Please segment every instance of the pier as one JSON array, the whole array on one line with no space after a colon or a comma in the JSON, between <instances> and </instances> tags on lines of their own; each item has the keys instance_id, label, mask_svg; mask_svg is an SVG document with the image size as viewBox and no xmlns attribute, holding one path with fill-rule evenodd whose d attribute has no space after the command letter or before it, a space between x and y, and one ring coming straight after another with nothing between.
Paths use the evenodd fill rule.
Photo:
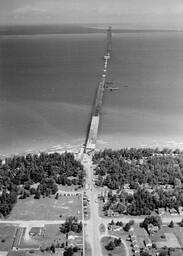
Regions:
<instances>
[{"instance_id":1,"label":"pier","mask_svg":"<svg viewBox=\"0 0 183 256\"><path fill-rule=\"evenodd\" d=\"M112 34L111 27L109 27L107 31L107 45L106 52L104 55L104 66L103 71L100 82L99 83L97 93L96 95L94 107L92 115L89 129L85 146L85 152L90 152L96 149L96 145L97 138L99 125L100 120L100 116L103 99L104 92L106 83L106 79L108 66L109 59L110 61L112 46Z\"/></svg>"}]
</instances>

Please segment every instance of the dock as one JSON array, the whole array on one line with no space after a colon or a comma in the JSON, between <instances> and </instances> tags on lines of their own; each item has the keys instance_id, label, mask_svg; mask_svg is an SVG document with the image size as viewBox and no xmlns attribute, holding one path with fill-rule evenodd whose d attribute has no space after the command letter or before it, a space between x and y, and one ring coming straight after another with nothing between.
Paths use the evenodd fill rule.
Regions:
<instances>
[{"instance_id":1,"label":"dock","mask_svg":"<svg viewBox=\"0 0 183 256\"><path fill-rule=\"evenodd\" d=\"M95 98L95 102L93 112L91 119L90 125L85 146L85 152L90 152L95 150L96 146L98 131L100 120L101 109L103 101L103 99L105 88L107 72L108 67L108 63L111 57L112 45L112 34L111 27L109 27L107 31L107 43L106 52L104 55L104 65L102 74L98 87L97 93Z\"/></svg>"}]
</instances>

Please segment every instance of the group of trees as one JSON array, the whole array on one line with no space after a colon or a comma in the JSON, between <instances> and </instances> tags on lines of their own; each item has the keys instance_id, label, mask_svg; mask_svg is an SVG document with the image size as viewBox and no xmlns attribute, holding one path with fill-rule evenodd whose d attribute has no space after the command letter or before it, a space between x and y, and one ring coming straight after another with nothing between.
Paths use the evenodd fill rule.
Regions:
<instances>
[{"instance_id":1,"label":"group of trees","mask_svg":"<svg viewBox=\"0 0 183 256\"><path fill-rule=\"evenodd\" d=\"M63 256L73 256L74 254L75 253L79 251L81 249L77 246L73 246L75 247L69 246L71 247L66 247L64 250Z\"/></svg>"},{"instance_id":2,"label":"group of trees","mask_svg":"<svg viewBox=\"0 0 183 256\"><path fill-rule=\"evenodd\" d=\"M156 215L157 216L152 215L151 216L147 216L141 224L140 222L140 227L145 228L146 230L148 229L148 225L151 224L154 226L157 226L160 230L162 223L162 221L160 216Z\"/></svg>"},{"instance_id":3,"label":"group of trees","mask_svg":"<svg viewBox=\"0 0 183 256\"><path fill-rule=\"evenodd\" d=\"M122 221L118 221L115 223L113 219L108 225L111 226L115 225L121 227L123 226L123 222Z\"/></svg>"},{"instance_id":4,"label":"group of trees","mask_svg":"<svg viewBox=\"0 0 183 256\"><path fill-rule=\"evenodd\" d=\"M110 242L106 245L105 246L106 250L110 250L109 251L114 250L114 248L120 246L121 244L122 243L120 238L114 238L114 240L108 241Z\"/></svg>"},{"instance_id":5,"label":"group of trees","mask_svg":"<svg viewBox=\"0 0 183 256\"><path fill-rule=\"evenodd\" d=\"M84 176L85 176L83 167L79 161L76 161L73 154L65 152L64 154L53 153L53 154L42 153L39 155L35 154L33 155L29 154L25 156L15 156L11 158L7 158L5 161L5 164L0 161L0 215L6 216L10 213L17 199L17 196L20 195L20 198L24 199L32 194L37 199L39 199L41 195L43 196L48 196L56 193L58 189L57 186L58 184L65 185L77 185L78 187L82 187L84 183ZM39 185L35 188L33 185L35 184Z\"/></svg>"},{"instance_id":6,"label":"group of trees","mask_svg":"<svg viewBox=\"0 0 183 256\"><path fill-rule=\"evenodd\" d=\"M104 214L105 212L107 216L107 212L110 208L113 212L117 212L120 214L126 214L135 216L142 215L150 215L152 211L158 211L159 208L171 209L174 208L179 214L179 206L183 206L183 190L178 189L166 190L166 191L161 188L151 191L146 190L148 189L143 188L143 189L139 188L133 193L135 194L127 194L126 192L122 191L118 193L113 195L111 195L110 191L108 194L107 201L104 203L103 208Z\"/></svg>"},{"instance_id":7,"label":"group of trees","mask_svg":"<svg viewBox=\"0 0 183 256\"><path fill-rule=\"evenodd\" d=\"M82 224L81 220L80 222L78 222L78 218L74 216L75 217L69 216L71 217L67 217L65 223L63 223L60 227L60 232L64 233L65 234L70 232L71 231L78 233L81 233L82 231Z\"/></svg>"}]
</instances>

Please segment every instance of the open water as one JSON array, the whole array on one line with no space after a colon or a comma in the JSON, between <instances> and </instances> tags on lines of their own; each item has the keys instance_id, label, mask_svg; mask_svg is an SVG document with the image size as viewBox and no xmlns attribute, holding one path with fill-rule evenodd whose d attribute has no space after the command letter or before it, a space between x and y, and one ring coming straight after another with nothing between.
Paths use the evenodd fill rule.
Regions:
<instances>
[{"instance_id":1,"label":"open water","mask_svg":"<svg viewBox=\"0 0 183 256\"><path fill-rule=\"evenodd\" d=\"M77 145L84 142L94 97L103 68L103 56L105 51L106 37L105 33L79 34L73 34L15 36L0 36L0 154L18 153L28 150L44 150L54 146ZM105 93L98 142L99 147L112 147L116 148L130 146L169 146L174 147L183 145L183 32L157 32L147 33L119 33L113 34L113 48L111 62L109 66L108 80L114 82L114 86L120 87L119 91Z\"/></svg>"}]
</instances>

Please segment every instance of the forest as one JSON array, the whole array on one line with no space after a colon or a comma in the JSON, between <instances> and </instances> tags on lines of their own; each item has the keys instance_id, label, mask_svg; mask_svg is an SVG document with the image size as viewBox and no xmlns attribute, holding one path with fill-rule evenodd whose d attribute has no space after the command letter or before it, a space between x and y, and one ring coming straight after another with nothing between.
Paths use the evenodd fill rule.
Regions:
<instances>
[{"instance_id":1,"label":"forest","mask_svg":"<svg viewBox=\"0 0 183 256\"><path fill-rule=\"evenodd\" d=\"M178 182L181 186L183 179L183 154L178 150L170 151L172 150L165 149L161 151L157 149L132 149L112 150L106 150L98 152L93 156L93 162L97 165L95 169L95 175L97 175L96 186L107 186L108 188L113 190L121 188L126 184L129 184L129 188L133 189L137 189L141 185L148 185L149 188L152 188L157 185L168 185L176 186Z\"/></svg>"},{"instance_id":2,"label":"forest","mask_svg":"<svg viewBox=\"0 0 183 256\"><path fill-rule=\"evenodd\" d=\"M79 161L75 160L74 155L70 153L66 152L62 154L55 153L51 154L43 153L33 155L29 154L25 156L15 156L11 158L7 158L4 163L0 162L0 215L7 216L12 210L13 206L16 202L18 197L23 199L31 195L33 195L35 199L39 199L42 195L44 197L56 193L58 189L58 185L74 185L78 187L82 187L84 183L85 173L82 165Z\"/></svg>"}]
</instances>

